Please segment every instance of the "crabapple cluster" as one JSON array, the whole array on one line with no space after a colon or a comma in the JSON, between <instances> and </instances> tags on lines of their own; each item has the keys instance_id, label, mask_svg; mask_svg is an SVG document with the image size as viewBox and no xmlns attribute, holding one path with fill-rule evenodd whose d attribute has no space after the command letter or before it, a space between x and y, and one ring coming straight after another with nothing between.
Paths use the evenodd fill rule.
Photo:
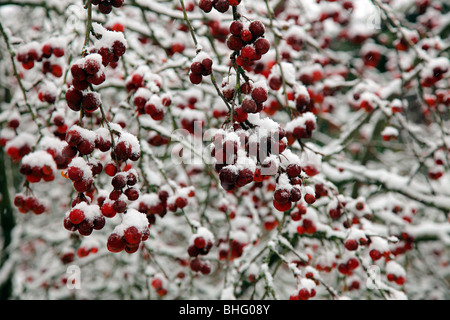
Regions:
<instances>
[{"instance_id":1,"label":"crabapple cluster","mask_svg":"<svg viewBox=\"0 0 450 320\"><path fill-rule=\"evenodd\" d=\"M151 92L151 91L143 87L141 87L136 90L134 97L134 103L137 109L137 113L140 115L145 114L149 115L153 120L159 121L164 118L164 107L166 106L160 96Z\"/></svg>"},{"instance_id":2,"label":"crabapple cluster","mask_svg":"<svg viewBox=\"0 0 450 320\"><path fill-rule=\"evenodd\" d=\"M24 175L29 183L37 183L41 181L49 182L55 180L56 165L51 155L45 151L40 151L30 153L23 157L19 170L20 173Z\"/></svg>"},{"instance_id":3,"label":"crabapple cluster","mask_svg":"<svg viewBox=\"0 0 450 320\"><path fill-rule=\"evenodd\" d=\"M93 27L96 34L98 38L97 39L93 46L87 49L87 54L99 54L102 58L101 62L104 67L111 66L111 68L115 68L120 58L125 54L127 47L127 42L122 32L118 31L114 31L108 30L99 24L93 22Z\"/></svg>"},{"instance_id":4,"label":"crabapple cluster","mask_svg":"<svg viewBox=\"0 0 450 320\"><path fill-rule=\"evenodd\" d=\"M211 74L212 72L212 66L213 62L209 55L203 52L199 52L194 59L190 67L189 78L192 84L200 84L203 78L203 76L207 76Z\"/></svg>"},{"instance_id":5,"label":"crabapple cluster","mask_svg":"<svg viewBox=\"0 0 450 320\"><path fill-rule=\"evenodd\" d=\"M189 187L179 187L174 190L166 185L162 185L157 193L148 193L141 195L137 204L137 210L142 213L146 214L149 224L156 224L156 216L163 218L168 211L175 212L178 210L182 210L188 205L189 201L188 199L195 196L195 191Z\"/></svg>"},{"instance_id":6,"label":"crabapple cluster","mask_svg":"<svg viewBox=\"0 0 450 320\"><path fill-rule=\"evenodd\" d=\"M42 45L35 41L29 43L22 46L17 53L17 61L21 63L22 67L26 70L34 68L36 62L42 62L42 74L51 73L55 77L60 78L63 73L63 69L58 59L64 56L65 52L64 48L65 44L60 40L55 38L56 39L50 39L43 44Z\"/></svg>"},{"instance_id":7,"label":"crabapple cluster","mask_svg":"<svg viewBox=\"0 0 450 320\"><path fill-rule=\"evenodd\" d=\"M92 0L91 2L93 6L98 6L99 11L104 14L110 14L114 6L114 8L119 8L123 6L124 0Z\"/></svg>"},{"instance_id":8,"label":"crabapple cluster","mask_svg":"<svg viewBox=\"0 0 450 320\"><path fill-rule=\"evenodd\" d=\"M151 283L152 288L156 291L159 296L162 297L166 295L167 293L167 289L166 289L168 282L167 278L163 275L161 274L156 274L152 280Z\"/></svg>"},{"instance_id":9,"label":"crabapple cluster","mask_svg":"<svg viewBox=\"0 0 450 320\"><path fill-rule=\"evenodd\" d=\"M299 282L298 287L298 291L290 296L290 300L308 300L311 298L315 297L317 293L315 288L316 284L313 280L305 278L301 278Z\"/></svg>"},{"instance_id":10,"label":"crabapple cluster","mask_svg":"<svg viewBox=\"0 0 450 320\"><path fill-rule=\"evenodd\" d=\"M37 215L44 213L47 209L47 204L39 200L39 199L32 195L28 195L28 196L22 193L17 193L19 194L16 194L13 201L15 206L18 208L19 212L24 213L24 214L30 211Z\"/></svg>"},{"instance_id":11,"label":"crabapple cluster","mask_svg":"<svg viewBox=\"0 0 450 320\"><path fill-rule=\"evenodd\" d=\"M199 256L203 256L207 255L210 251L213 245L214 240L214 236L207 228L203 227L199 227L196 231L196 233L191 236L187 252L192 259L190 263L190 267L192 271L196 272L200 272L203 274L209 274L211 270L209 263L200 259Z\"/></svg>"},{"instance_id":12,"label":"crabapple cluster","mask_svg":"<svg viewBox=\"0 0 450 320\"><path fill-rule=\"evenodd\" d=\"M149 224L146 215L130 207L125 213L124 211L122 222L114 228L113 232L109 236L107 242L107 249L112 252L117 253L124 250L130 254L137 251L142 241L146 241L149 236Z\"/></svg>"},{"instance_id":13,"label":"crabapple cluster","mask_svg":"<svg viewBox=\"0 0 450 320\"><path fill-rule=\"evenodd\" d=\"M44 85L39 88L38 98L41 102L45 102L49 104L53 104L56 100L57 90L56 85L55 85L51 82L46 82Z\"/></svg>"},{"instance_id":14,"label":"crabapple cluster","mask_svg":"<svg viewBox=\"0 0 450 320\"><path fill-rule=\"evenodd\" d=\"M15 162L20 162L21 159L32 151L32 147L35 143L35 137L28 133L23 132L19 134L11 139L5 143L6 154Z\"/></svg>"},{"instance_id":15,"label":"crabapple cluster","mask_svg":"<svg viewBox=\"0 0 450 320\"><path fill-rule=\"evenodd\" d=\"M262 56L268 52L270 48L270 42L264 38L265 32L265 28L262 22L258 20L254 20L247 25L245 25L237 19L230 24L230 35L227 41L228 48L236 53L236 63L242 67L250 67L256 61L260 60Z\"/></svg>"},{"instance_id":16,"label":"crabapple cluster","mask_svg":"<svg viewBox=\"0 0 450 320\"><path fill-rule=\"evenodd\" d=\"M86 257L92 254L96 254L98 251L98 245L97 241L89 237L86 237L82 239L82 241L77 249L76 253L79 258L81 258Z\"/></svg>"},{"instance_id":17,"label":"crabapple cluster","mask_svg":"<svg viewBox=\"0 0 450 320\"><path fill-rule=\"evenodd\" d=\"M350 256L352 257L343 257L342 261L338 264L337 268L340 273L348 276L352 275L354 270L358 268L360 264L358 259L354 256Z\"/></svg>"},{"instance_id":18,"label":"crabapple cluster","mask_svg":"<svg viewBox=\"0 0 450 320\"><path fill-rule=\"evenodd\" d=\"M72 210L66 212L63 222L64 227L69 231L73 232L78 231L79 234L83 236L88 236L92 234L93 230L100 230L104 227L106 222L104 216L101 214L99 206L95 204L88 204L85 199L81 199L73 202L74 206L70 209Z\"/></svg>"},{"instance_id":19,"label":"crabapple cluster","mask_svg":"<svg viewBox=\"0 0 450 320\"><path fill-rule=\"evenodd\" d=\"M404 284L405 280L406 273L403 267L398 263L392 260L386 263L386 275L387 279L389 282L393 282L400 286Z\"/></svg>"},{"instance_id":20,"label":"crabapple cluster","mask_svg":"<svg viewBox=\"0 0 450 320\"><path fill-rule=\"evenodd\" d=\"M126 211L127 207L127 201L136 201L140 195L139 190L135 186L137 182L137 173L135 169L131 169L125 172L120 172L114 175L111 181L114 190L110 192L107 198L98 199L102 214L106 217L110 218L114 217L117 213L122 213Z\"/></svg>"},{"instance_id":21,"label":"crabapple cluster","mask_svg":"<svg viewBox=\"0 0 450 320\"><path fill-rule=\"evenodd\" d=\"M232 6L234 7L240 4L241 0L199 0L199 8L205 12L206 13L210 13L213 8L219 12L222 13L228 11L229 7Z\"/></svg>"}]
</instances>

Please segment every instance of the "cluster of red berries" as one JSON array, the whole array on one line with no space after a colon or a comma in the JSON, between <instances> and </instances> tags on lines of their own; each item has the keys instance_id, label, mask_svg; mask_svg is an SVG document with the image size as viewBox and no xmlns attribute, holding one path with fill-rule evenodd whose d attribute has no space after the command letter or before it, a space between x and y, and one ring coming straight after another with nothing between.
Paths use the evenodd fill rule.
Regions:
<instances>
[{"instance_id":1,"label":"cluster of red berries","mask_svg":"<svg viewBox=\"0 0 450 320\"><path fill-rule=\"evenodd\" d=\"M388 281L396 283L398 285L403 285L405 281L405 277L406 273L403 267L396 262L392 260L386 263L386 276Z\"/></svg>"},{"instance_id":2,"label":"cluster of red berries","mask_svg":"<svg viewBox=\"0 0 450 320\"><path fill-rule=\"evenodd\" d=\"M431 61L427 64L429 65L423 69L420 75L421 79L421 85L424 87L432 87L438 82L443 79L450 69L449 61L444 58L440 58Z\"/></svg>"},{"instance_id":3,"label":"cluster of red berries","mask_svg":"<svg viewBox=\"0 0 450 320\"><path fill-rule=\"evenodd\" d=\"M114 190L109 193L108 199L98 199L102 214L106 217L110 218L114 217L117 213L121 213L125 212L127 208L127 204L126 199L130 201L136 201L140 195L139 190L133 187L137 182L137 172L133 169L126 172L122 172L118 173L112 178L111 183L114 189Z\"/></svg>"},{"instance_id":4,"label":"cluster of red berries","mask_svg":"<svg viewBox=\"0 0 450 320\"><path fill-rule=\"evenodd\" d=\"M55 179L56 166L52 156L45 151L37 151L30 153L23 157L22 162L19 168L19 172L25 176L27 181L31 183L36 183L42 181L49 182Z\"/></svg>"},{"instance_id":5,"label":"cluster of red berries","mask_svg":"<svg viewBox=\"0 0 450 320\"><path fill-rule=\"evenodd\" d=\"M95 142L96 140L96 136L95 132L78 126L79 125L73 125L66 133L65 141L67 142L68 146L74 148L75 155L77 151L81 155L87 155L91 154L94 150L96 146Z\"/></svg>"},{"instance_id":6,"label":"cluster of red berries","mask_svg":"<svg viewBox=\"0 0 450 320\"><path fill-rule=\"evenodd\" d=\"M249 67L256 61L260 60L262 56L268 52L270 48L270 42L264 38L265 28L261 21L256 20L252 21L246 28L242 22L235 20L230 24L230 35L227 41L228 48L236 53L237 53L236 62L239 66L245 67Z\"/></svg>"},{"instance_id":7,"label":"cluster of red berries","mask_svg":"<svg viewBox=\"0 0 450 320\"><path fill-rule=\"evenodd\" d=\"M98 246L95 244L90 242L90 241L88 242L82 242L78 248L76 253L79 258L81 258L89 256L91 254L96 254L98 251ZM84 238L87 239L89 238Z\"/></svg>"},{"instance_id":8,"label":"cluster of red berries","mask_svg":"<svg viewBox=\"0 0 450 320\"><path fill-rule=\"evenodd\" d=\"M316 119L315 115L311 112L307 112L302 114L298 117L286 123L285 127L286 135L290 141L292 138L295 142L295 139L308 139L312 137L312 133L316 128Z\"/></svg>"},{"instance_id":9,"label":"cluster of red berries","mask_svg":"<svg viewBox=\"0 0 450 320\"><path fill-rule=\"evenodd\" d=\"M162 135L155 131L151 131L147 140L148 143L152 146L157 146L166 145L170 142L170 138L166 136Z\"/></svg>"},{"instance_id":10,"label":"cluster of red berries","mask_svg":"<svg viewBox=\"0 0 450 320\"><path fill-rule=\"evenodd\" d=\"M71 86L66 92L65 97L69 108L74 111L78 112L82 109L84 113L91 113L98 109L102 103L101 98L99 93L91 91L85 91L75 88L75 86Z\"/></svg>"},{"instance_id":11,"label":"cluster of red berries","mask_svg":"<svg viewBox=\"0 0 450 320\"><path fill-rule=\"evenodd\" d=\"M40 62L43 61L42 66L42 71L44 74L49 72L56 77L61 77L63 72L62 66L49 59L52 55L58 58L64 56L65 52L63 46L59 42L55 41L50 41L41 46L36 42L32 42L26 45L22 46L19 50L17 54L17 59L22 65L25 70L29 70L33 68L36 62Z\"/></svg>"},{"instance_id":12,"label":"cluster of red berries","mask_svg":"<svg viewBox=\"0 0 450 320\"><path fill-rule=\"evenodd\" d=\"M69 158L63 155L63 150L67 145L65 142L57 138L47 137L46 137L42 139L41 143L45 142L43 149L52 156L58 170L59 169L65 169L67 168L69 163L71 162L72 158Z\"/></svg>"},{"instance_id":13,"label":"cluster of red berries","mask_svg":"<svg viewBox=\"0 0 450 320\"><path fill-rule=\"evenodd\" d=\"M353 274L353 271L359 267L359 260L355 257L349 257L349 258L342 262L338 264L338 270L341 274L349 276Z\"/></svg>"},{"instance_id":14,"label":"cluster of red berries","mask_svg":"<svg viewBox=\"0 0 450 320\"><path fill-rule=\"evenodd\" d=\"M112 252L117 253L124 250L128 253L133 253L137 251L142 241L146 241L150 234L148 221L145 214L131 208L123 213L123 218L121 224L117 225L108 238L107 243L107 249Z\"/></svg>"},{"instance_id":15,"label":"cluster of red berries","mask_svg":"<svg viewBox=\"0 0 450 320\"><path fill-rule=\"evenodd\" d=\"M152 279L151 284L152 288L155 290L160 297L165 296L167 293L166 284L167 286L167 279L162 275L157 275Z\"/></svg>"},{"instance_id":16,"label":"cluster of red berries","mask_svg":"<svg viewBox=\"0 0 450 320\"><path fill-rule=\"evenodd\" d=\"M68 178L73 182L74 187L77 192L82 193L86 192L91 189L93 182L93 172L92 167L88 165L88 164L84 158L80 157L73 158L68 167L67 174Z\"/></svg>"},{"instance_id":17,"label":"cluster of red berries","mask_svg":"<svg viewBox=\"0 0 450 320\"><path fill-rule=\"evenodd\" d=\"M32 151L32 146L35 142L35 138L31 135L27 133L21 133L10 140L5 144L6 154L15 162L19 162L21 159Z\"/></svg>"},{"instance_id":18,"label":"cluster of red berries","mask_svg":"<svg viewBox=\"0 0 450 320\"><path fill-rule=\"evenodd\" d=\"M38 98L41 102L46 102L50 104L53 104L56 100L57 89L55 85L52 83L47 83L39 89Z\"/></svg>"},{"instance_id":19,"label":"cluster of red berries","mask_svg":"<svg viewBox=\"0 0 450 320\"><path fill-rule=\"evenodd\" d=\"M240 108L244 113L239 112L237 107L235 120L241 123L248 119L246 114L251 114L258 113L262 111L264 107L264 102L268 101L268 92L264 82L261 81L253 84L246 82L240 86L240 91L243 96L242 101Z\"/></svg>"},{"instance_id":20,"label":"cluster of red berries","mask_svg":"<svg viewBox=\"0 0 450 320\"><path fill-rule=\"evenodd\" d=\"M297 233L301 235L306 234L310 235L314 234L317 230L317 227L316 222L305 214L301 218L300 223L302 223L297 226Z\"/></svg>"},{"instance_id":21,"label":"cluster of red berries","mask_svg":"<svg viewBox=\"0 0 450 320\"><path fill-rule=\"evenodd\" d=\"M15 206L18 208L19 212L24 213L24 214L30 211L37 215L41 214L46 211L47 207L47 206L34 196L31 195L27 196L25 194L19 193L17 194L16 194L13 201Z\"/></svg>"},{"instance_id":22,"label":"cluster of red berries","mask_svg":"<svg viewBox=\"0 0 450 320\"><path fill-rule=\"evenodd\" d=\"M247 243L242 241L242 240L238 238L234 238L230 241L228 241L224 239L219 239L218 248L219 246L219 259L222 260L229 260L231 261L238 258L242 256L244 248L249 244Z\"/></svg>"},{"instance_id":23,"label":"cluster of red berries","mask_svg":"<svg viewBox=\"0 0 450 320\"><path fill-rule=\"evenodd\" d=\"M192 235L189 246L187 251L190 257L193 258L190 262L190 267L192 271L196 272L200 272L205 275L210 273L211 269L210 265L207 261L203 261L198 257L206 255L210 252L213 245L214 236L209 230L203 227L199 227L194 235Z\"/></svg>"},{"instance_id":24,"label":"cluster of red berries","mask_svg":"<svg viewBox=\"0 0 450 320\"><path fill-rule=\"evenodd\" d=\"M188 205L188 198L191 198L195 196L195 191L191 188L181 187L173 191L169 188L164 186L156 193L145 194L141 196L138 206L139 211L146 214L150 224L154 224L156 221L156 216L164 217L168 211L175 212L184 208Z\"/></svg>"},{"instance_id":25,"label":"cluster of red berries","mask_svg":"<svg viewBox=\"0 0 450 320\"><path fill-rule=\"evenodd\" d=\"M214 8L216 10L221 13L228 11L229 7L232 6L236 6L240 4L241 0L200 0L199 3L199 8L205 12L208 13Z\"/></svg>"},{"instance_id":26,"label":"cluster of red berries","mask_svg":"<svg viewBox=\"0 0 450 320\"><path fill-rule=\"evenodd\" d=\"M198 258L195 258L190 261L190 269L194 272L199 272L204 275L210 274L211 270L211 266L209 262L207 261L202 261L202 260Z\"/></svg>"},{"instance_id":27,"label":"cluster of red berries","mask_svg":"<svg viewBox=\"0 0 450 320\"><path fill-rule=\"evenodd\" d=\"M97 40L94 46L88 49L88 54L99 54L102 59L101 61L104 67L110 66L115 69L120 58L125 54L127 46L127 42L122 32L118 31L111 31L98 24L92 24L96 35Z\"/></svg>"},{"instance_id":28,"label":"cluster of red berries","mask_svg":"<svg viewBox=\"0 0 450 320\"><path fill-rule=\"evenodd\" d=\"M82 91L87 89L90 84L97 85L102 84L105 80L105 75L103 63L103 58L100 54L96 53L91 53L85 57L80 59L73 64L70 69L72 77L73 78L72 83L75 89Z\"/></svg>"},{"instance_id":29,"label":"cluster of red berries","mask_svg":"<svg viewBox=\"0 0 450 320\"><path fill-rule=\"evenodd\" d=\"M212 72L212 66L213 62L209 55L203 52L199 52L195 58L194 59L190 67L190 69L189 78L192 84L199 84L202 82L203 76L207 76L211 74Z\"/></svg>"},{"instance_id":30,"label":"cluster of red berries","mask_svg":"<svg viewBox=\"0 0 450 320\"><path fill-rule=\"evenodd\" d=\"M111 158L120 162L121 161L123 162L128 160L135 161L139 160L140 156L140 146L139 142L135 136L127 132L123 131L118 133L119 135L114 147L111 151Z\"/></svg>"},{"instance_id":31,"label":"cluster of red berries","mask_svg":"<svg viewBox=\"0 0 450 320\"><path fill-rule=\"evenodd\" d=\"M104 14L108 14L111 13L113 7L116 8L120 8L123 4L124 0L93 0L91 1L92 5L98 6L99 11Z\"/></svg>"},{"instance_id":32,"label":"cluster of red berries","mask_svg":"<svg viewBox=\"0 0 450 320\"><path fill-rule=\"evenodd\" d=\"M299 288L297 293L290 296L290 300L308 300L311 298L315 297L317 293L316 292L315 287L316 285L314 281L310 279L305 278L301 278L299 285Z\"/></svg>"},{"instance_id":33,"label":"cluster of red berries","mask_svg":"<svg viewBox=\"0 0 450 320\"><path fill-rule=\"evenodd\" d=\"M85 236L89 236L95 230L101 230L105 225L105 219L101 213L98 205L93 204L89 204L84 200L74 201L73 204L72 209L66 213L63 222L65 229L72 232L77 231L81 235Z\"/></svg>"},{"instance_id":34,"label":"cluster of red berries","mask_svg":"<svg viewBox=\"0 0 450 320\"><path fill-rule=\"evenodd\" d=\"M213 236L211 232L204 227L200 227L195 234L191 237L190 242L188 249L188 253L190 257L196 257L200 255L207 255L210 251L213 245Z\"/></svg>"},{"instance_id":35,"label":"cluster of red berries","mask_svg":"<svg viewBox=\"0 0 450 320\"><path fill-rule=\"evenodd\" d=\"M276 209L283 212L289 210L292 206L292 202L299 202L302 198L302 193L299 184L291 184L291 179L289 178L294 178L295 183L302 180L295 179L300 176L301 172L301 167L296 164L290 164L286 172L289 172L291 175L284 173L280 174L277 178L277 182L273 197L273 204Z\"/></svg>"},{"instance_id":36,"label":"cluster of red berries","mask_svg":"<svg viewBox=\"0 0 450 320\"><path fill-rule=\"evenodd\" d=\"M163 119L165 114L164 107L168 107L171 103L171 99L162 99L159 95L151 93L151 91L144 87L141 87L136 90L134 97L134 103L136 107L138 115L146 114L150 116L154 120L159 121Z\"/></svg>"}]
</instances>

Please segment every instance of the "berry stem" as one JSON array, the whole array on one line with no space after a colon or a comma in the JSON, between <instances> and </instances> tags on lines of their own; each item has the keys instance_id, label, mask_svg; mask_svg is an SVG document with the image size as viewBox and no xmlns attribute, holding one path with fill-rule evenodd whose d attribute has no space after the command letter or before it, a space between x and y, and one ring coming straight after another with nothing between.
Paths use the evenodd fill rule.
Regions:
<instances>
[{"instance_id":1,"label":"berry stem","mask_svg":"<svg viewBox=\"0 0 450 320\"><path fill-rule=\"evenodd\" d=\"M84 42L82 52L82 56L85 56L87 53L87 47L89 44L90 35L92 28L92 4L91 0L87 0L85 7L87 9L86 30Z\"/></svg>"},{"instance_id":2,"label":"berry stem","mask_svg":"<svg viewBox=\"0 0 450 320\"><path fill-rule=\"evenodd\" d=\"M194 30L188 17L187 14L184 3L184 0L180 0L180 3L182 8L184 19L187 25L194 43L195 45L197 53L198 52L201 50L198 46L198 42L196 38Z\"/></svg>"},{"instance_id":3,"label":"berry stem","mask_svg":"<svg viewBox=\"0 0 450 320\"><path fill-rule=\"evenodd\" d=\"M33 109L28 101L27 95L26 92L27 91L24 86L19 75L14 59L15 53L12 48L9 42L9 38L1 22L0 23L0 32L6 44L9 54L11 61L11 62L13 69L13 73L17 81L22 93L25 104L33 120L34 121L38 128L39 136L38 140L39 142L42 136L42 124L38 122L37 116Z\"/></svg>"}]
</instances>

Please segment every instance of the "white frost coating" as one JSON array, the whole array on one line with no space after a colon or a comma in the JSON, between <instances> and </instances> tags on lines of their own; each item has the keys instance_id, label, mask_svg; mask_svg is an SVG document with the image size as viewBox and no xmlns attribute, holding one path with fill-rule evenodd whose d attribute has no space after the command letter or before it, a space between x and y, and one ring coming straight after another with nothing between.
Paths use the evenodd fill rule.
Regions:
<instances>
[{"instance_id":1,"label":"white frost coating","mask_svg":"<svg viewBox=\"0 0 450 320\"><path fill-rule=\"evenodd\" d=\"M404 268L398 263L395 261L391 260L386 263L386 274L392 274L398 277L404 277L406 276L406 272Z\"/></svg>"},{"instance_id":2,"label":"white frost coating","mask_svg":"<svg viewBox=\"0 0 450 320\"><path fill-rule=\"evenodd\" d=\"M99 206L95 204L89 204L85 202L81 202L76 205L70 210L66 212L66 216L68 216L71 210L75 209L79 209L83 211L86 220L93 222L97 216L101 216L102 215Z\"/></svg>"},{"instance_id":3,"label":"white frost coating","mask_svg":"<svg viewBox=\"0 0 450 320\"><path fill-rule=\"evenodd\" d=\"M52 149L54 150L58 153L60 153L65 146L67 146L66 142L60 139L54 137L48 136L44 136L39 143L39 148L42 150Z\"/></svg>"},{"instance_id":4,"label":"white frost coating","mask_svg":"<svg viewBox=\"0 0 450 320\"><path fill-rule=\"evenodd\" d=\"M382 137L383 136L397 137L399 133L397 129L391 126L386 126L381 133Z\"/></svg>"},{"instance_id":5,"label":"white frost coating","mask_svg":"<svg viewBox=\"0 0 450 320\"><path fill-rule=\"evenodd\" d=\"M148 221L146 214L140 212L135 209L131 208L129 208L123 215L123 219L121 224L125 227L129 227L133 226L137 228L139 232L141 232L145 231L148 227L149 222Z\"/></svg>"},{"instance_id":6,"label":"white frost coating","mask_svg":"<svg viewBox=\"0 0 450 320\"><path fill-rule=\"evenodd\" d=\"M149 100L152 95L152 93L148 88L144 87L141 87L136 90L134 97L141 97L147 100Z\"/></svg>"},{"instance_id":7,"label":"white frost coating","mask_svg":"<svg viewBox=\"0 0 450 320\"><path fill-rule=\"evenodd\" d=\"M281 153L280 159L280 163L283 168L285 168L290 164L295 164L300 165L301 163L300 157L294 153L293 153L291 149L287 149Z\"/></svg>"},{"instance_id":8,"label":"white frost coating","mask_svg":"<svg viewBox=\"0 0 450 320\"><path fill-rule=\"evenodd\" d=\"M233 286L229 286L229 287L224 288L221 293L220 300L236 300L236 297L234 295L234 290Z\"/></svg>"},{"instance_id":9,"label":"white frost coating","mask_svg":"<svg viewBox=\"0 0 450 320\"><path fill-rule=\"evenodd\" d=\"M276 187L276 189L285 189L289 191L291 190L293 186L291 185L290 180L287 174L285 173L281 173L278 179L278 181Z\"/></svg>"},{"instance_id":10,"label":"white frost coating","mask_svg":"<svg viewBox=\"0 0 450 320\"><path fill-rule=\"evenodd\" d=\"M73 130L78 132L83 139L88 141L92 144L95 144L96 137L96 133L95 132L81 127L77 125L73 125L69 130L69 131Z\"/></svg>"},{"instance_id":11,"label":"white frost coating","mask_svg":"<svg viewBox=\"0 0 450 320\"><path fill-rule=\"evenodd\" d=\"M306 122L308 121L312 121L316 126L317 119L315 115L311 112L307 112L302 114L298 117L292 120L286 124L285 129L287 131L293 132L295 128L306 128Z\"/></svg>"},{"instance_id":12,"label":"white frost coating","mask_svg":"<svg viewBox=\"0 0 450 320\"><path fill-rule=\"evenodd\" d=\"M5 146L5 150L12 146L15 147L19 148L26 145L31 146L35 144L36 140L36 138L32 135L28 133L24 132L25 133L21 133L14 138L8 141Z\"/></svg>"},{"instance_id":13,"label":"white frost coating","mask_svg":"<svg viewBox=\"0 0 450 320\"><path fill-rule=\"evenodd\" d=\"M371 240L371 242L369 246L370 250L378 250L380 253L389 252L389 245L387 240L383 238L375 236L374 236L370 238Z\"/></svg>"},{"instance_id":14,"label":"white frost coating","mask_svg":"<svg viewBox=\"0 0 450 320\"><path fill-rule=\"evenodd\" d=\"M351 239L359 241L361 239L367 239L365 232L363 230L353 227L352 227L348 234L347 239Z\"/></svg>"},{"instance_id":15,"label":"white frost coating","mask_svg":"<svg viewBox=\"0 0 450 320\"><path fill-rule=\"evenodd\" d=\"M200 51L195 57L193 60L193 62L199 62L201 63L204 59L208 59L212 60L209 54L204 51Z\"/></svg>"},{"instance_id":16,"label":"white frost coating","mask_svg":"<svg viewBox=\"0 0 450 320\"><path fill-rule=\"evenodd\" d=\"M249 237L248 233L242 230L232 230L230 233L230 239L238 241L240 243L245 244L249 243Z\"/></svg>"},{"instance_id":17,"label":"white frost coating","mask_svg":"<svg viewBox=\"0 0 450 320\"><path fill-rule=\"evenodd\" d=\"M39 167L41 168L45 166L48 166L53 170L51 171L56 172L57 167L53 158L48 152L40 150L41 151L36 151L31 153L24 156L22 160L22 164L27 164L31 167Z\"/></svg>"},{"instance_id":18,"label":"white frost coating","mask_svg":"<svg viewBox=\"0 0 450 320\"><path fill-rule=\"evenodd\" d=\"M96 34L100 34L102 37L101 39L96 41L95 43L95 47L98 48L104 47L111 48L113 45L115 41L117 41L122 42L127 48L127 42L125 38L123 33L121 32L110 31L104 28L101 24L97 23L92 23L92 26Z\"/></svg>"},{"instance_id":19,"label":"white frost coating","mask_svg":"<svg viewBox=\"0 0 450 320\"><path fill-rule=\"evenodd\" d=\"M212 232L208 229L204 227L199 227L196 233L192 235L189 241L189 242L191 245L193 244L196 237L202 237L206 242L207 244L210 240L210 242L214 242L214 236Z\"/></svg>"},{"instance_id":20,"label":"white frost coating","mask_svg":"<svg viewBox=\"0 0 450 320\"><path fill-rule=\"evenodd\" d=\"M159 200L158 194L154 193L151 193L147 194L140 195L139 202L143 203L147 206L149 207L157 205L160 203L160 198Z\"/></svg>"},{"instance_id":21,"label":"white frost coating","mask_svg":"<svg viewBox=\"0 0 450 320\"><path fill-rule=\"evenodd\" d=\"M308 166L312 166L318 169L320 169L322 165L322 156L308 149L305 149L302 154L301 157L301 166L304 167Z\"/></svg>"},{"instance_id":22,"label":"white frost coating","mask_svg":"<svg viewBox=\"0 0 450 320\"><path fill-rule=\"evenodd\" d=\"M281 62L281 67L280 69L280 65L277 64L272 67L271 72L269 78L270 80L270 77L278 77L282 75L283 74L285 81L290 84L295 84L296 82L296 72L295 67L292 63L286 62Z\"/></svg>"},{"instance_id":23,"label":"white frost coating","mask_svg":"<svg viewBox=\"0 0 450 320\"><path fill-rule=\"evenodd\" d=\"M125 141L129 143L132 149L132 154L140 154L140 145L139 141L136 136L128 132L122 131L119 139L119 143L121 141Z\"/></svg>"},{"instance_id":24,"label":"white frost coating","mask_svg":"<svg viewBox=\"0 0 450 320\"><path fill-rule=\"evenodd\" d=\"M310 279L305 278L301 278L299 283L298 285L298 289L307 289L309 292L311 289L315 289L316 285L314 281Z\"/></svg>"},{"instance_id":25,"label":"white frost coating","mask_svg":"<svg viewBox=\"0 0 450 320\"><path fill-rule=\"evenodd\" d=\"M76 157L74 158L73 158L69 165L69 167L76 167L81 169L83 173L83 179L87 179L89 180L93 178L92 174L92 170L84 158L80 157Z\"/></svg>"},{"instance_id":26,"label":"white frost coating","mask_svg":"<svg viewBox=\"0 0 450 320\"><path fill-rule=\"evenodd\" d=\"M100 137L102 139L106 141L110 141L111 138L110 133L108 129L104 127L100 127L94 131L96 135Z\"/></svg>"}]
</instances>

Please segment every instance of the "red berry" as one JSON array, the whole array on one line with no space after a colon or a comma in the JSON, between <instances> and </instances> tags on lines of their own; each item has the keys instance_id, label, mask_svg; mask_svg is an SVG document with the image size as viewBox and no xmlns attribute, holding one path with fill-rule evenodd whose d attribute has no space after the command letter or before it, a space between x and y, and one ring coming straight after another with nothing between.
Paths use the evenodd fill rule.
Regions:
<instances>
[{"instance_id":1,"label":"red berry","mask_svg":"<svg viewBox=\"0 0 450 320\"><path fill-rule=\"evenodd\" d=\"M138 244L141 240L142 235L136 227L132 226L131 226L127 228L124 233L124 237L125 241L129 244Z\"/></svg>"},{"instance_id":2,"label":"red berry","mask_svg":"<svg viewBox=\"0 0 450 320\"><path fill-rule=\"evenodd\" d=\"M78 209L74 209L70 211L69 216L70 222L77 225L84 221L85 217L84 213L82 210Z\"/></svg>"},{"instance_id":3,"label":"red berry","mask_svg":"<svg viewBox=\"0 0 450 320\"><path fill-rule=\"evenodd\" d=\"M109 251L117 253L125 249L126 243L123 238L123 237L116 233L112 233L108 238L107 243L107 248Z\"/></svg>"},{"instance_id":4,"label":"red berry","mask_svg":"<svg viewBox=\"0 0 450 320\"><path fill-rule=\"evenodd\" d=\"M347 239L344 244L346 249L350 251L353 251L357 250L359 245L357 240L353 239Z\"/></svg>"},{"instance_id":5,"label":"red berry","mask_svg":"<svg viewBox=\"0 0 450 320\"><path fill-rule=\"evenodd\" d=\"M243 24L239 21L233 21L231 24L229 29L231 34L236 36L240 36L241 33L243 29Z\"/></svg>"},{"instance_id":6,"label":"red berry","mask_svg":"<svg viewBox=\"0 0 450 320\"><path fill-rule=\"evenodd\" d=\"M211 0L200 0L199 3L199 8L203 11L207 13L208 13L212 10L213 6L213 1Z\"/></svg>"},{"instance_id":7,"label":"red berry","mask_svg":"<svg viewBox=\"0 0 450 320\"><path fill-rule=\"evenodd\" d=\"M265 88L261 87L258 87L253 89L251 95L254 100L258 103L262 103L266 101L268 98L268 93Z\"/></svg>"},{"instance_id":8,"label":"red berry","mask_svg":"<svg viewBox=\"0 0 450 320\"><path fill-rule=\"evenodd\" d=\"M204 238L202 237L196 237L194 240L194 245L199 249L201 249L205 247L206 246L206 242Z\"/></svg>"},{"instance_id":9,"label":"red berry","mask_svg":"<svg viewBox=\"0 0 450 320\"><path fill-rule=\"evenodd\" d=\"M375 249L372 249L369 253L370 257L375 261L379 260L382 256L381 252Z\"/></svg>"},{"instance_id":10,"label":"red berry","mask_svg":"<svg viewBox=\"0 0 450 320\"><path fill-rule=\"evenodd\" d=\"M228 0L218 0L213 2L213 5L216 10L222 13L226 12L229 8L230 5L229 4Z\"/></svg>"},{"instance_id":11,"label":"red berry","mask_svg":"<svg viewBox=\"0 0 450 320\"><path fill-rule=\"evenodd\" d=\"M252 21L249 26L249 29L252 34L254 39L258 38L264 35L265 31L265 27L264 26L260 21L256 20L254 21Z\"/></svg>"},{"instance_id":12,"label":"red berry","mask_svg":"<svg viewBox=\"0 0 450 320\"><path fill-rule=\"evenodd\" d=\"M110 2L106 0L107 1L101 1L98 6L100 12L104 14L109 14L112 10L112 6Z\"/></svg>"},{"instance_id":13,"label":"red berry","mask_svg":"<svg viewBox=\"0 0 450 320\"><path fill-rule=\"evenodd\" d=\"M255 50L258 55L262 55L266 54L269 50L270 49L270 45L269 41L264 38L261 38L257 40L256 41L254 44Z\"/></svg>"}]
</instances>

